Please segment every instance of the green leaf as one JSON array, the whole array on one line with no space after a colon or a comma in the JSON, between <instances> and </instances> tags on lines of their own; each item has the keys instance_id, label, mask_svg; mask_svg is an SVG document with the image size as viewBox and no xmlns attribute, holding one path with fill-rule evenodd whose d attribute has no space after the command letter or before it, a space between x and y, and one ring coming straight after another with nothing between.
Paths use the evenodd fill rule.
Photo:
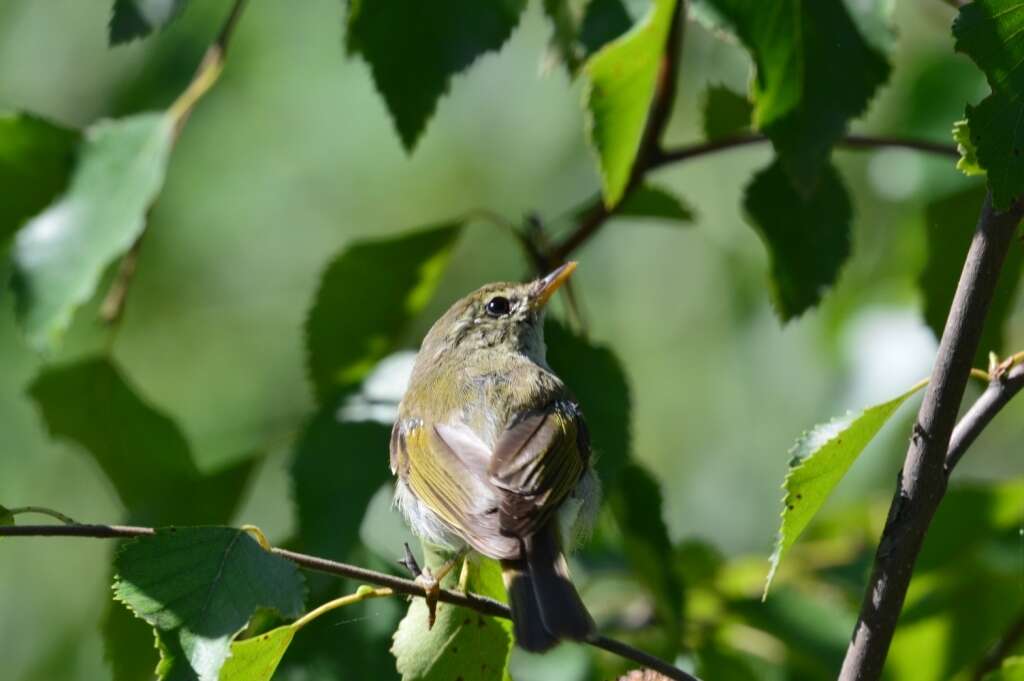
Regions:
<instances>
[{"instance_id":1,"label":"green leaf","mask_svg":"<svg viewBox=\"0 0 1024 681\"><path fill-rule=\"evenodd\" d=\"M959 192L931 201L925 210L926 254L925 265L918 278L918 287L922 295L924 319L938 339L942 334L985 196L984 185L976 185ZM1004 332L1020 283L1024 253L1017 247L1008 250L1003 267L1002 283L996 290L987 315L978 349L973 360L976 367L986 367L989 351L1000 353L1005 350Z\"/></svg>"},{"instance_id":2,"label":"green leaf","mask_svg":"<svg viewBox=\"0 0 1024 681\"><path fill-rule=\"evenodd\" d=\"M583 47L587 56L592 55L608 43L618 38L629 30L633 23L631 16L623 4L622 0L590 0L586 5L582 22L579 32L579 40Z\"/></svg>"},{"instance_id":3,"label":"green leaf","mask_svg":"<svg viewBox=\"0 0 1024 681\"><path fill-rule=\"evenodd\" d=\"M8 113L0 115L0 186L4 187L4 199L0 204L0 260L6 259L8 241L25 221L43 209L65 188L73 164L75 149L80 137L77 132L53 124L43 119L25 113Z\"/></svg>"},{"instance_id":4,"label":"green leaf","mask_svg":"<svg viewBox=\"0 0 1024 681\"><path fill-rule=\"evenodd\" d=\"M746 190L744 207L752 224L765 243L771 262L771 292L776 311L784 322L794 318L819 302L825 290L837 281L840 269L850 252L850 225L852 209L846 191L838 174L830 164L825 167L814 190L807 196L797 191L778 160L756 175Z\"/></svg>"},{"instance_id":5,"label":"green leaf","mask_svg":"<svg viewBox=\"0 0 1024 681\"><path fill-rule=\"evenodd\" d=\"M219 681L271 681L274 673L284 654L287 650L296 632L295 626L285 625L249 639L232 642L231 647L231 655L225 663L220 673Z\"/></svg>"},{"instance_id":6,"label":"green leaf","mask_svg":"<svg viewBox=\"0 0 1024 681\"><path fill-rule=\"evenodd\" d=\"M428 611L424 599L416 598L410 604L408 612L395 633L391 650L396 659L396 666L404 681L452 681L459 678L477 681L502 681L506 678L508 662L512 641L508 622L446 603L437 603L436 620L432 628L428 628ZM468 591L505 601L499 565L490 559L475 557L470 559ZM452 584L456 576L449 575L445 584Z\"/></svg>"},{"instance_id":7,"label":"green leaf","mask_svg":"<svg viewBox=\"0 0 1024 681\"><path fill-rule=\"evenodd\" d=\"M1024 59L1024 6L1018 0L976 0L961 7L951 29L955 38L954 49L968 55L984 73L993 91L1014 100L1024 96L1024 75L1018 67Z\"/></svg>"},{"instance_id":8,"label":"green leaf","mask_svg":"<svg viewBox=\"0 0 1024 681\"><path fill-rule=\"evenodd\" d=\"M244 531L225 527L159 529L156 535L127 542L116 558L115 597L152 626L176 640L189 664L203 681L215 681L229 653L231 640L246 624L258 607L272 609L285 617L297 617L303 610L304 588L302 579L293 563L262 549L256 541Z\"/></svg>"},{"instance_id":9,"label":"green leaf","mask_svg":"<svg viewBox=\"0 0 1024 681\"><path fill-rule=\"evenodd\" d=\"M203 475L196 468L189 446L177 424L142 399L125 379L120 370L107 358L89 358L75 363L47 368L28 387L29 394L40 410L51 436L70 440L89 452L104 472L128 510L132 522L143 524L190 524L227 521L252 470L253 460L246 460L213 474Z\"/></svg>"},{"instance_id":10,"label":"green leaf","mask_svg":"<svg viewBox=\"0 0 1024 681\"><path fill-rule=\"evenodd\" d=\"M753 113L753 105L746 96L739 94L724 86L718 85L712 85L705 90L702 107L704 132L706 139L715 140L732 137L750 130Z\"/></svg>"},{"instance_id":11,"label":"green leaf","mask_svg":"<svg viewBox=\"0 0 1024 681\"><path fill-rule=\"evenodd\" d=\"M587 83L584 98L590 142L597 155L601 172L604 201L611 208L619 202L629 182L644 133L663 53L675 12L676 0L654 0L648 14L624 35L607 44L588 60L584 67Z\"/></svg>"},{"instance_id":12,"label":"green leaf","mask_svg":"<svg viewBox=\"0 0 1024 681\"><path fill-rule=\"evenodd\" d=\"M694 216L692 209L671 193L663 189L649 185L641 185L626 196L615 211L615 216L656 219L682 223L692 223Z\"/></svg>"},{"instance_id":13,"label":"green leaf","mask_svg":"<svg viewBox=\"0 0 1024 681\"><path fill-rule=\"evenodd\" d=\"M14 279L18 315L31 345L39 351L53 351L69 325L74 311L93 295L104 269L116 258L126 252L144 228L146 213L161 188L172 142L174 120L164 113L151 113L100 123L87 130L67 191L43 212L32 219L17 234L13 251Z\"/></svg>"},{"instance_id":14,"label":"green leaf","mask_svg":"<svg viewBox=\"0 0 1024 681\"><path fill-rule=\"evenodd\" d=\"M645 469L635 464L628 464L623 468L615 485L610 491L608 500L623 536L623 550L634 572L651 593L655 609L660 619L670 632L668 639L677 641L683 618L683 589L679 575L674 571L673 548L663 516L663 498L659 484Z\"/></svg>"},{"instance_id":15,"label":"green leaf","mask_svg":"<svg viewBox=\"0 0 1024 681\"><path fill-rule=\"evenodd\" d=\"M766 580L764 594L765 598L783 555L790 549L857 458L892 415L908 398L925 386L922 382L896 398L814 427L799 438L790 452L792 459L783 486L786 493L783 502L782 520L775 549L771 557L771 567Z\"/></svg>"},{"instance_id":16,"label":"green leaf","mask_svg":"<svg viewBox=\"0 0 1024 681\"><path fill-rule=\"evenodd\" d=\"M461 229L461 223L448 223L394 237L357 242L345 248L329 265L324 273L305 327L308 371L319 403L324 404L365 377L378 360L394 350L399 337L412 316L419 312L429 300L445 268Z\"/></svg>"},{"instance_id":17,"label":"green leaf","mask_svg":"<svg viewBox=\"0 0 1024 681\"><path fill-rule=\"evenodd\" d=\"M803 192L813 188L819 175L826 167L832 146L845 134L848 122L863 113L876 90L888 78L889 66L884 56L868 44L859 32L842 2L813 0L782 0L752 3L747 0L707 0L733 27L737 35L750 52L756 65L754 121L756 125L771 139L785 169Z\"/></svg>"},{"instance_id":18,"label":"green leaf","mask_svg":"<svg viewBox=\"0 0 1024 681\"><path fill-rule=\"evenodd\" d=\"M591 444L596 456L596 467L604 485L612 485L629 460L631 448L631 405L630 388L626 374L618 359L610 349L589 343L582 337L572 333L556 322L549 320L545 326L547 361L576 397L580 405L590 433Z\"/></svg>"},{"instance_id":19,"label":"green leaf","mask_svg":"<svg viewBox=\"0 0 1024 681\"><path fill-rule=\"evenodd\" d=\"M447 90L451 77L467 68L483 54L499 49L511 35L526 4L525 0L439 0L426 7L416 0L354 0L350 3L347 30L347 49L350 54L359 54L369 63L375 83L386 103L405 149L411 152L420 137L440 98Z\"/></svg>"},{"instance_id":20,"label":"green leaf","mask_svg":"<svg viewBox=\"0 0 1024 681\"><path fill-rule=\"evenodd\" d=\"M15 517L13 513L8 509L0 504L0 526L11 526L15 525Z\"/></svg>"},{"instance_id":21,"label":"green leaf","mask_svg":"<svg viewBox=\"0 0 1024 681\"><path fill-rule=\"evenodd\" d=\"M850 253L850 224L852 209L843 182L835 168L826 166L814 190L808 195L800 194L777 160L756 175L746 189L743 207L765 245L771 262L771 295L776 311L783 322L788 322L819 302L826 289L836 283L840 270Z\"/></svg>"},{"instance_id":22,"label":"green leaf","mask_svg":"<svg viewBox=\"0 0 1024 681\"><path fill-rule=\"evenodd\" d=\"M957 163L956 168L968 176L985 175L986 171L978 163L976 148L971 138L969 125L966 119L954 122L953 129L953 138L956 143L960 158Z\"/></svg>"},{"instance_id":23,"label":"green leaf","mask_svg":"<svg viewBox=\"0 0 1024 681\"><path fill-rule=\"evenodd\" d=\"M337 559L344 559L359 542L359 529L370 499L391 476L388 466L389 427L375 422L351 423L338 421L334 409L324 408L312 419L299 438L291 468L291 476L298 513L298 527L303 549L312 554ZM394 548L396 558L400 555L401 545Z\"/></svg>"},{"instance_id":24,"label":"green leaf","mask_svg":"<svg viewBox=\"0 0 1024 681\"><path fill-rule=\"evenodd\" d=\"M179 16L184 10L189 0L115 0L109 24L109 44L114 45L130 42L135 39L144 37L154 30L163 28Z\"/></svg>"},{"instance_id":25,"label":"green leaf","mask_svg":"<svg viewBox=\"0 0 1024 681\"><path fill-rule=\"evenodd\" d=\"M1024 146L1021 142L1024 137L1024 100L1012 101L1004 95L992 93L975 107L967 106L966 113L969 129L969 142L975 146L977 165L987 172L989 186L993 195L993 204L999 210L1006 210L1015 197L1024 190Z\"/></svg>"},{"instance_id":26,"label":"green leaf","mask_svg":"<svg viewBox=\"0 0 1024 681\"><path fill-rule=\"evenodd\" d=\"M983 681L1024 681L1024 657L1016 656L1004 660L1001 668L988 674L983 677Z\"/></svg>"}]
</instances>

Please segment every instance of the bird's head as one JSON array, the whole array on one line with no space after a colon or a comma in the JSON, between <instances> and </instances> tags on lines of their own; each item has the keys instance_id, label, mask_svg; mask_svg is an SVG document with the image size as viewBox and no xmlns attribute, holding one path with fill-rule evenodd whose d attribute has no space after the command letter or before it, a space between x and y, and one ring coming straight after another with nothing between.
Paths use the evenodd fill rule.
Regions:
<instances>
[{"instance_id":1,"label":"bird's head","mask_svg":"<svg viewBox=\"0 0 1024 681\"><path fill-rule=\"evenodd\" d=\"M576 262L570 261L543 277L527 283L494 283L483 286L456 302L433 326L424 340L421 356L439 358L449 353L461 354L493 349L522 353L532 358L543 360L544 353L543 332L543 320L545 307L553 295L568 279L576 268Z\"/></svg>"}]
</instances>

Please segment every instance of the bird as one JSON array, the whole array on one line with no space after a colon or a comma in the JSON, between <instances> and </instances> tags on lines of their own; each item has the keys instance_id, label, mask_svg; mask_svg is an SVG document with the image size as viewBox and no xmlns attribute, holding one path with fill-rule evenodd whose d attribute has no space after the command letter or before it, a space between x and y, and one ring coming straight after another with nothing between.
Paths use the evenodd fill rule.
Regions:
<instances>
[{"instance_id":1,"label":"bird","mask_svg":"<svg viewBox=\"0 0 1024 681\"><path fill-rule=\"evenodd\" d=\"M595 623L570 579L565 553L588 532L599 507L600 484L593 467L588 430L576 398L547 363L544 330L545 306L578 266L571 260L543 277L526 283L491 283L455 302L429 329L416 356L408 388L402 398L390 439L390 468L396 477L395 504L423 542L460 557L472 550L500 562L511 611L515 642L526 651L540 653L567 639L583 641L595 635Z\"/></svg>"}]
</instances>

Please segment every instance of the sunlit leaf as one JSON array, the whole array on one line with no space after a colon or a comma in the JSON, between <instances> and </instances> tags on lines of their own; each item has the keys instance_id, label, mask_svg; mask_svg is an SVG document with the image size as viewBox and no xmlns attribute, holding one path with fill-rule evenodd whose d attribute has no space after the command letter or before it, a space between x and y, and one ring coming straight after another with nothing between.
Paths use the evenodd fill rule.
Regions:
<instances>
[{"instance_id":1,"label":"sunlit leaf","mask_svg":"<svg viewBox=\"0 0 1024 681\"><path fill-rule=\"evenodd\" d=\"M783 486L786 493L783 502L782 520L775 549L771 557L771 566L765 585L765 597L781 560L810 522L860 454L902 403L923 387L923 383L891 400L816 426L801 436L791 450L792 459Z\"/></svg>"},{"instance_id":2,"label":"sunlit leaf","mask_svg":"<svg viewBox=\"0 0 1024 681\"><path fill-rule=\"evenodd\" d=\"M702 107L704 134L707 140L716 140L731 137L750 130L753 112L753 105L748 98L724 86L719 85L708 87L704 94Z\"/></svg>"},{"instance_id":3,"label":"sunlit leaf","mask_svg":"<svg viewBox=\"0 0 1024 681\"><path fill-rule=\"evenodd\" d=\"M296 632L295 626L285 625L246 640L236 641L231 644L231 653L220 672L219 681L271 681L272 677Z\"/></svg>"},{"instance_id":4,"label":"sunlit leaf","mask_svg":"<svg viewBox=\"0 0 1024 681\"><path fill-rule=\"evenodd\" d=\"M394 350L399 336L410 320L429 301L445 268L461 229L460 223L449 223L389 238L361 241L346 247L329 265L324 273L305 327L308 372L319 401L324 405L339 393L353 386L369 373L377 361Z\"/></svg>"},{"instance_id":5,"label":"sunlit leaf","mask_svg":"<svg viewBox=\"0 0 1024 681\"><path fill-rule=\"evenodd\" d=\"M820 172L825 171L831 148L845 133L849 121L863 113L873 95L889 75L889 66L885 58L862 37L842 1L782 0L752 3L747 0L707 0L732 26L739 38L751 53L756 66L754 124L771 139L786 171L803 192L813 188Z\"/></svg>"},{"instance_id":6,"label":"sunlit leaf","mask_svg":"<svg viewBox=\"0 0 1024 681\"><path fill-rule=\"evenodd\" d=\"M109 41L111 45L121 44L135 39L144 37L153 31L164 27L178 17L183 11L189 0L115 0L109 24Z\"/></svg>"},{"instance_id":7,"label":"sunlit leaf","mask_svg":"<svg viewBox=\"0 0 1024 681\"><path fill-rule=\"evenodd\" d=\"M79 140L79 133L25 113L0 113L0 184L4 189L4 199L0 203L0 261L5 259L9 240L26 220L42 210L65 188L73 163L76 146Z\"/></svg>"},{"instance_id":8,"label":"sunlit leaf","mask_svg":"<svg viewBox=\"0 0 1024 681\"><path fill-rule=\"evenodd\" d=\"M644 132L663 52L674 15L676 0L655 0L648 14L629 31L603 47L588 60L583 69L588 83L584 96L588 119L589 138L598 158L601 173L604 199L608 206L615 206L622 197L631 176Z\"/></svg>"},{"instance_id":9,"label":"sunlit leaf","mask_svg":"<svg viewBox=\"0 0 1024 681\"><path fill-rule=\"evenodd\" d=\"M447 90L452 76L466 69L483 54L499 49L511 35L526 4L525 0L437 0L427 8L416 0L354 0L349 6L347 33L347 49L350 54L359 54L369 63L375 84L385 100L405 149L411 152L420 137L440 98Z\"/></svg>"},{"instance_id":10,"label":"sunlit leaf","mask_svg":"<svg viewBox=\"0 0 1024 681\"><path fill-rule=\"evenodd\" d=\"M247 532L231 528L203 527L159 530L156 535L126 542L116 559L115 597L148 623L176 640L189 664L203 681L215 681L229 653L231 640L246 624L257 608L270 608L285 617L297 617L303 610L304 588L302 579L294 563L265 551Z\"/></svg>"},{"instance_id":11,"label":"sunlit leaf","mask_svg":"<svg viewBox=\"0 0 1024 681\"><path fill-rule=\"evenodd\" d=\"M746 190L744 206L750 220L764 242L771 261L771 292L776 311L784 322L799 315L820 301L826 289L834 284L850 251L850 225L852 210L848 196L840 177L831 165L826 165L813 191L807 195L797 191L779 162L775 161L756 175Z\"/></svg>"},{"instance_id":12,"label":"sunlit leaf","mask_svg":"<svg viewBox=\"0 0 1024 681\"><path fill-rule=\"evenodd\" d=\"M86 131L67 190L43 212L31 219L17 234L12 254L18 315L31 345L39 351L53 351L69 325L74 311L92 296L106 267L129 248L144 228L146 213L161 188L172 141L174 121L169 115L152 113L97 124Z\"/></svg>"},{"instance_id":13,"label":"sunlit leaf","mask_svg":"<svg viewBox=\"0 0 1024 681\"><path fill-rule=\"evenodd\" d=\"M960 158L957 163L957 169L969 176L984 175L986 171L978 164L977 151L970 136L970 128L966 119L955 122L953 128L953 138L956 143Z\"/></svg>"},{"instance_id":14,"label":"sunlit leaf","mask_svg":"<svg viewBox=\"0 0 1024 681\"><path fill-rule=\"evenodd\" d=\"M926 242L926 262L917 281L923 300L924 319L938 339L942 334L971 241L986 192L984 186L976 185L951 195L935 199L927 205L925 215ZM1020 283L1024 253L1021 248L1008 248L999 286L996 290L989 308L974 361L976 367L986 368L988 352L1002 352L1007 349L1004 340L1004 328L1013 306Z\"/></svg>"},{"instance_id":15,"label":"sunlit leaf","mask_svg":"<svg viewBox=\"0 0 1024 681\"><path fill-rule=\"evenodd\" d=\"M436 619L432 628L428 628L428 610L424 600L416 597L410 604L408 612L395 633L391 650L395 657L397 668L404 681L449 681L460 678L478 681L503 681L507 674L508 658L512 643L508 622L446 603L437 604ZM505 601L499 565L495 561L480 558L471 560L468 587L469 591ZM454 585L455 575L450 574L445 584Z\"/></svg>"}]
</instances>

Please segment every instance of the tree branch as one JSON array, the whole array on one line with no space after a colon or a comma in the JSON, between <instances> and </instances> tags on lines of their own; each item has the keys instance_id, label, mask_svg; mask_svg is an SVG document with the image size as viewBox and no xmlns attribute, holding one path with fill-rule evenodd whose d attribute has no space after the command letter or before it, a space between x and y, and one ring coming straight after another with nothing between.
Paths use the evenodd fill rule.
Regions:
<instances>
[{"instance_id":1,"label":"tree branch","mask_svg":"<svg viewBox=\"0 0 1024 681\"><path fill-rule=\"evenodd\" d=\"M985 199L941 340L931 378L924 397L875 559L856 627L839 675L840 681L876 681L880 677L917 557L928 526L946 490L946 455L985 319L1005 257L1022 214L1021 204L1016 203L1005 213L995 212L990 193Z\"/></svg>"},{"instance_id":2,"label":"tree branch","mask_svg":"<svg viewBox=\"0 0 1024 681\"><path fill-rule=\"evenodd\" d=\"M995 375L991 380L986 390L975 402L957 425L952 435L949 450L946 455L944 467L947 478L966 451L994 417L1024 386L1024 364L1017 364L1004 373Z\"/></svg>"},{"instance_id":3,"label":"tree branch","mask_svg":"<svg viewBox=\"0 0 1024 681\"><path fill-rule=\"evenodd\" d=\"M867 135L848 135L836 143L837 148L851 150L872 150L882 148L901 148L958 159L959 153L955 146L926 140L889 136ZM688 160L702 156L740 147L769 142L769 138L761 134L748 134L729 137L664 151L652 164L651 168Z\"/></svg>"},{"instance_id":4,"label":"tree branch","mask_svg":"<svg viewBox=\"0 0 1024 681\"><path fill-rule=\"evenodd\" d=\"M283 549L272 547L269 551L304 568L389 588L397 593L420 598L426 597L426 589L414 581L352 565ZM32 536L98 538L131 538L154 535L156 530L150 527L86 524L68 525L38 525L0 526L0 536ZM604 636L596 636L586 642L590 645L599 648L652 669L675 681L699 681L696 677L656 657L620 641ZM467 608L486 615L509 619L511 614L508 606L496 600L474 594L441 589L438 597L439 601Z\"/></svg>"}]
</instances>

